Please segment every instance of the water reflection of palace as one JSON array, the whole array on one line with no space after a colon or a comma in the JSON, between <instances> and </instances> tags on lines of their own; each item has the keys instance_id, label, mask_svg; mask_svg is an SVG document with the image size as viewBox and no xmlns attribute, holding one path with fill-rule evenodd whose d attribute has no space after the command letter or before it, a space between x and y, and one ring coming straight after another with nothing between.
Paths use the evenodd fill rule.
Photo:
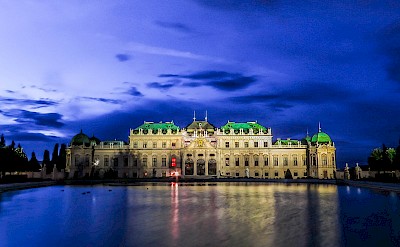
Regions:
<instances>
[{"instance_id":1,"label":"water reflection of palace","mask_svg":"<svg viewBox=\"0 0 400 247\"><path fill-rule=\"evenodd\" d=\"M193 117L193 122L184 128L180 128L172 122L146 122L134 129L130 129L129 144L122 141L101 141L94 136L90 138L82 132L73 137L67 151L67 170L71 178L76 177L95 176L104 177L111 176L123 178L166 177L179 175L185 177L243 177L266 178L292 178L311 177L323 179L333 179L336 168L335 146L330 137L319 128L318 132L311 137L307 136L301 140L287 139L283 140L279 138L273 142L272 131L256 122L247 122L239 123L229 121L219 129L207 121L207 119L200 121Z\"/></svg>"}]
</instances>

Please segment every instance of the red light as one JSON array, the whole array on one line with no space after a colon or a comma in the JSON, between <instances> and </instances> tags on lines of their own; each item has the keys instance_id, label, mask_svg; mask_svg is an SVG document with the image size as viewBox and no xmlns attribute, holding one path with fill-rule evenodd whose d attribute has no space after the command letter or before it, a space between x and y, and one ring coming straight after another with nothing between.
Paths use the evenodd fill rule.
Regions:
<instances>
[{"instance_id":1,"label":"red light","mask_svg":"<svg viewBox=\"0 0 400 247\"><path fill-rule=\"evenodd\" d=\"M176 167L176 159L174 156L171 161L171 165L172 167Z\"/></svg>"}]
</instances>

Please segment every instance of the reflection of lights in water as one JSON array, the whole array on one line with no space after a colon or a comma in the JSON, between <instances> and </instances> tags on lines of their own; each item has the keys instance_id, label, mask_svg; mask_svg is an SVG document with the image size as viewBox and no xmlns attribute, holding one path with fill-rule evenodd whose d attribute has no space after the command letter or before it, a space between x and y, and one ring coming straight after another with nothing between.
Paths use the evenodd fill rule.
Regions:
<instances>
[{"instance_id":1,"label":"reflection of lights in water","mask_svg":"<svg viewBox=\"0 0 400 247\"><path fill-rule=\"evenodd\" d=\"M170 227L172 235L172 236L174 239L175 240L179 239L179 197L178 190L179 184L175 182L172 182L171 185L171 214L172 218L170 221L171 226Z\"/></svg>"},{"instance_id":2,"label":"reflection of lights in water","mask_svg":"<svg viewBox=\"0 0 400 247\"><path fill-rule=\"evenodd\" d=\"M357 194L361 194L361 189L359 188L357 188Z\"/></svg>"},{"instance_id":3,"label":"reflection of lights in water","mask_svg":"<svg viewBox=\"0 0 400 247\"><path fill-rule=\"evenodd\" d=\"M350 194L350 186L347 186L346 189L347 193Z\"/></svg>"}]
</instances>

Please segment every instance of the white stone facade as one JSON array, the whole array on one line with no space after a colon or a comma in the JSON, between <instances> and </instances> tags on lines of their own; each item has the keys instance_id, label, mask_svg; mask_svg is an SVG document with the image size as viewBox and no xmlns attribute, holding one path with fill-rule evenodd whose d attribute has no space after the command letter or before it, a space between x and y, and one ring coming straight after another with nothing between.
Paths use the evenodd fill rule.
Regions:
<instances>
[{"instance_id":1,"label":"white stone facade","mask_svg":"<svg viewBox=\"0 0 400 247\"><path fill-rule=\"evenodd\" d=\"M135 129L130 129L129 144L121 141L96 142L92 140L79 142L75 136L67 150L67 169L70 178L77 178L94 176L99 177L140 178L181 176L187 178L209 178L246 177L246 175L253 178L268 179L298 178L311 177L322 179L331 179L335 178L336 164L335 147L333 142L312 142L310 138L306 138L301 141L293 140L278 140L274 142L271 129L263 127L253 122L238 124L231 128L216 128L205 121L194 121L188 127L181 129L169 122L156 124L149 121ZM239 129L240 125L246 126L251 123L252 128ZM85 134L81 133L79 139Z\"/></svg>"}]
</instances>

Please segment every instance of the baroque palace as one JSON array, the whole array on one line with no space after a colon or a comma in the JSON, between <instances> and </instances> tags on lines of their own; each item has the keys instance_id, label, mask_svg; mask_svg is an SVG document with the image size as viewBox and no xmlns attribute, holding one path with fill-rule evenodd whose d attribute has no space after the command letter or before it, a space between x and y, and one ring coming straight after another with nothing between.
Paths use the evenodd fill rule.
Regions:
<instances>
[{"instance_id":1,"label":"baroque palace","mask_svg":"<svg viewBox=\"0 0 400 247\"><path fill-rule=\"evenodd\" d=\"M247 122L241 123L228 121L224 126L218 128L208 122L206 117L204 121L199 121L194 118L192 123L182 129L172 122L146 122L134 129L130 129L129 143L122 141L101 141L94 136L90 138L82 132L73 137L67 151L67 170L70 178L79 178L93 176L102 178L110 175L121 178L136 178L167 177L178 176L188 178L204 178L247 177L271 179L312 177L322 179L330 179L335 178L336 164L335 147L330 137L319 128L318 132L311 137L307 136L301 140L286 139L273 141L272 131L256 122Z\"/></svg>"}]
</instances>

